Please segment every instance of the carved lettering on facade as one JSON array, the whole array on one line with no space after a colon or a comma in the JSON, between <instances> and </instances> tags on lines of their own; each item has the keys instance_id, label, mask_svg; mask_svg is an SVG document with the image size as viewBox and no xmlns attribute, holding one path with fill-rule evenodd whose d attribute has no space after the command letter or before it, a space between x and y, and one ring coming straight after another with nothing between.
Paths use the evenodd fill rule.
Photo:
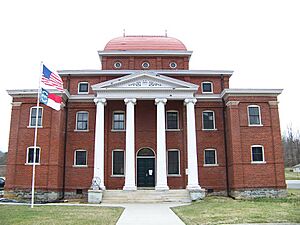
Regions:
<instances>
[{"instance_id":1,"label":"carved lettering on facade","mask_svg":"<svg viewBox=\"0 0 300 225\"><path fill-rule=\"evenodd\" d=\"M144 79L144 80L133 82L128 84L127 86L130 87L161 87L162 85L163 84L153 81Z\"/></svg>"}]
</instances>

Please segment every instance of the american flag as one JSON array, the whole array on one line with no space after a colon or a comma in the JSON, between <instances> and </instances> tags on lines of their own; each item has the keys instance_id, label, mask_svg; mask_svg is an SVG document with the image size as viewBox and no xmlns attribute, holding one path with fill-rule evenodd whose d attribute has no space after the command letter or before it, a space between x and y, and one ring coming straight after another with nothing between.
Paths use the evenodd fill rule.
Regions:
<instances>
[{"instance_id":1,"label":"american flag","mask_svg":"<svg viewBox=\"0 0 300 225\"><path fill-rule=\"evenodd\" d=\"M42 87L46 89L52 89L54 88L61 92L63 92L64 91L63 86L63 82L60 76L54 73L50 70L44 65L43 66L43 72L41 81L42 83Z\"/></svg>"}]
</instances>

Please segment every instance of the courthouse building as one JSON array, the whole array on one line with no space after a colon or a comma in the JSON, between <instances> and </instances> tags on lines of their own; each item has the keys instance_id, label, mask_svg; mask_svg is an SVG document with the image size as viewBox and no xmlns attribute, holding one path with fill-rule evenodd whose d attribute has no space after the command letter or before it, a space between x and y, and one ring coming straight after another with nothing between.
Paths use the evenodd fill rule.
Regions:
<instances>
[{"instance_id":1,"label":"courthouse building","mask_svg":"<svg viewBox=\"0 0 300 225\"><path fill-rule=\"evenodd\" d=\"M190 191L204 190L208 193L247 197L252 196L278 196L285 193L285 181L277 96L283 91L279 89L231 89L228 84L233 71L221 70L189 70L189 61L192 54L180 40L166 36L125 36L111 39L102 51L98 51L101 64L98 70L65 70L57 71L63 80L65 91L62 95L64 102L61 111L56 111L42 104L37 109L36 105L37 89L7 90L12 99L11 127L10 129L6 193L25 197L30 192L32 171L34 130L36 120L38 120L38 136L36 158L36 188L38 195L46 199L85 195L91 186L93 178L97 179L102 190L114 190L133 191L141 189L164 191L175 189L184 189ZM36 119L36 109L39 113Z\"/></svg>"}]
</instances>

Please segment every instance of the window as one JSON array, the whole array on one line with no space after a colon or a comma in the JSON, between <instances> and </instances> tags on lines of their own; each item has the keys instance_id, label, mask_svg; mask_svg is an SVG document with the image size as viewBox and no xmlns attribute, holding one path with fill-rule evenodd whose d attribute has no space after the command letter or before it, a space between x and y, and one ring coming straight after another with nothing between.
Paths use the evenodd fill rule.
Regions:
<instances>
[{"instance_id":1,"label":"window","mask_svg":"<svg viewBox=\"0 0 300 225\"><path fill-rule=\"evenodd\" d=\"M176 62L170 62L169 67L173 69L177 68L177 66Z\"/></svg>"},{"instance_id":2,"label":"window","mask_svg":"<svg viewBox=\"0 0 300 225\"><path fill-rule=\"evenodd\" d=\"M34 127L36 126L36 122L37 116L36 118L37 114L36 116L37 112L37 107L31 107L30 112L30 120L29 127ZM39 107L38 112L38 126L41 127L42 125L42 116L43 108L41 107Z\"/></svg>"},{"instance_id":3,"label":"window","mask_svg":"<svg viewBox=\"0 0 300 225\"><path fill-rule=\"evenodd\" d=\"M168 150L168 175L180 175L179 156L179 150Z\"/></svg>"},{"instance_id":4,"label":"window","mask_svg":"<svg viewBox=\"0 0 300 225\"><path fill-rule=\"evenodd\" d=\"M117 69L120 69L122 67L122 63L118 61L114 63L114 67Z\"/></svg>"},{"instance_id":5,"label":"window","mask_svg":"<svg viewBox=\"0 0 300 225\"><path fill-rule=\"evenodd\" d=\"M122 111L118 111L120 112L114 112L113 115L113 130L125 130L125 113Z\"/></svg>"},{"instance_id":6,"label":"window","mask_svg":"<svg viewBox=\"0 0 300 225\"><path fill-rule=\"evenodd\" d=\"M142 68L145 69L149 68L150 66L149 62L143 62L142 64Z\"/></svg>"},{"instance_id":7,"label":"window","mask_svg":"<svg viewBox=\"0 0 300 225\"><path fill-rule=\"evenodd\" d=\"M27 150L27 154L26 163L29 164L33 164L34 160L34 147L32 146L33 147L28 147ZM35 163L38 164L40 163L40 147L36 147L36 158Z\"/></svg>"},{"instance_id":8,"label":"window","mask_svg":"<svg viewBox=\"0 0 300 225\"><path fill-rule=\"evenodd\" d=\"M78 85L78 94L88 94L89 92L89 86L88 82L80 82Z\"/></svg>"},{"instance_id":9,"label":"window","mask_svg":"<svg viewBox=\"0 0 300 225\"><path fill-rule=\"evenodd\" d=\"M202 88L202 93L213 93L213 86L212 82L202 82L202 86L201 84Z\"/></svg>"},{"instance_id":10,"label":"window","mask_svg":"<svg viewBox=\"0 0 300 225\"><path fill-rule=\"evenodd\" d=\"M248 122L250 126L258 126L262 125L261 120L260 111L260 107L256 105L252 105L248 106Z\"/></svg>"},{"instance_id":11,"label":"window","mask_svg":"<svg viewBox=\"0 0 300 225\"><path fill-rule=\"evenodd\" d=\"M263 163L265 162L264 155L264 150L263 146L259 145L255 145L251 146L252 162L255 163Z\"/></svg>"},{"instance_id":12,"label":"window","mask_svg":"<svg viewBox=\"0 0 300 225\"><path fill-rule=\"evenodd\" d=\"M204 111L202 114L203 126L203 130L215 130L215 119L214 112L212 111Z\"/></svg>"},{"instance_id":13,"label":"window","mask_svg":"<svg viewBox=\"0 0 300 225\"><path fill-rule=\"evenodd\" d=\"M75 150L74 155L74 166L87 166L87 151L85 150Z\"/></svg>"},{"instance_id":14,"label":"window","mask_svg":"<svg viewBox=\"0 0 300 225\"><path fill-rule=\"evenodd\" d=\"M166 129L170 130L179 129L178 116L178 111L167 111Z\"/></svg>"},{"instance_id":15,"label":"window","mask_svg":"<svg viewBox=\"0 0 300 225\"><path fill-rule=\"evenodd\" d=\"M76 130L79 131L87 131L88 129L88 112L84 111L79 111L81 112L77 112L76 117Z\"/></svg>"},{"instance_id":16,"label":"window","mask_svg":"<svg viewBox=\"0 0 300 225\"><path fill-rule=\"evenodd\" d=\"M112 159L113 163L112 164L113 166L112 171L112 175L123 176L124 174L124 151L122 150L113 150L113 154Z\"/></svg>"},{"instance_id":17,"label":"window","mask_svg":"<svg viewBox=\"0 0 300 225\"><path fill-rule=\"evenodd\" d=\"M204 152L204 165L217 165L217 157L216 150L214 149L205 149Z\"/></svg>"}]
</instances>

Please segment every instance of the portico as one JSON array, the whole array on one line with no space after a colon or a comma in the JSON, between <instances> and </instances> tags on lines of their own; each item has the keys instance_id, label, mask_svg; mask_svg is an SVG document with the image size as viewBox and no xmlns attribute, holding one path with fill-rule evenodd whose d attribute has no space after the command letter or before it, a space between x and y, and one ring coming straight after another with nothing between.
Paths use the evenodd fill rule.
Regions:
<instances>
[{"instance_id":1,"label":"portico","mask_svg":"<svg viewBox=\"0 0 300 225\"><path fill-rule=\"evenodd\" d=\"M153 100L153 104L156 108L156 164L154 169L148 172L144 176L151 176L155 177L155 190L169 190L169 186L167 180L167 160L165 116L166 112L165 108L169 100L174 100L181 101L186 106L187 142L187 155L188 165L186 169L188 177L186 188L190 190L199 190L197 153L196 142L195 115L194 106L196 102L194 95L198 89L198 85L193 84L176 79L153 73L147 73L143 72L130 75L93 85L92 88L97 94L94 101L96 104L95 149L94 170L94 178L100 178L101 182L100 188L105 189L104 174L104 119L105 105L114 100L123 100L126 107L126 132L125 163L125 183L123 189L127 191L137 190L137 170L135 150L135 108L138 103L144 100Z\"/></svg>"}]
</instances>

